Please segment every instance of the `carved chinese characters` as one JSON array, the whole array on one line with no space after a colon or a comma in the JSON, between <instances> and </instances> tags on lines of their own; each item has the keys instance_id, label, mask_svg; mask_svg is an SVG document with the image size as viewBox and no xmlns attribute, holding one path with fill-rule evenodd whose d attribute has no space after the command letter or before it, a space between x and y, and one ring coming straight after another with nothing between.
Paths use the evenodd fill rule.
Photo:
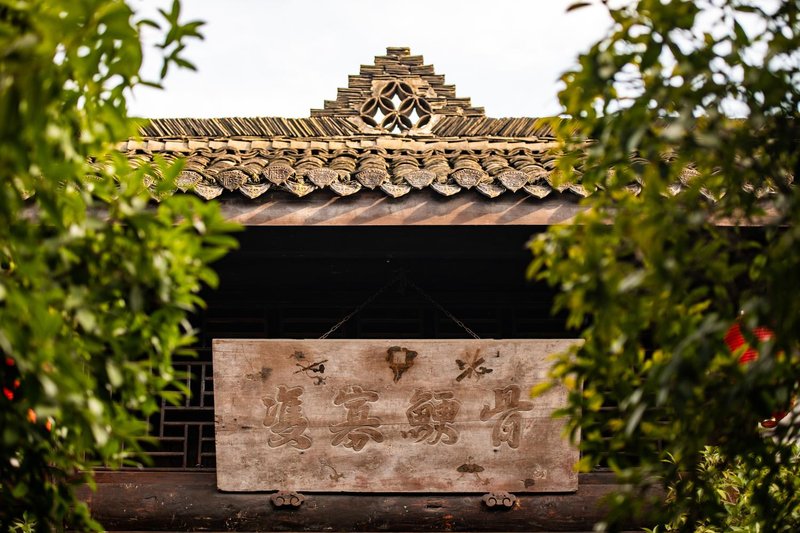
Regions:
<instances>
[{"instance_id":1,"label":"carved chinese characters","mask_svg":"<svg viewBox=\"0 0 800 533\"><path fill-rule=\"evenodd\" d=\"M263 403L267 410L262 424L270 429L272 433L267 441L268 445L273 448L283 446L288 444L298 449L306 449L310 447L312 442L304 433L308 427L308 421L302 414L302 401L300 397L303 392L303 387L288 388L285 386L279 386L276 398L270 397L261 398Z\"/></svg>"},{"instance_id":2,"label":"carved chinese characters","mask_svg":"<svg viewBox=\"0 0 800 533\"><path fill-rule=\"evenodd\" d=\"M556 388L532 400L528 391L546 377L550 355L567 349L573 340L484 341L480 340L402 340L352 341L270 340L215 340L213 345L216 428L217 477L220 490L249 491L256 490L422 492L463 492L493 490L515 492L538 491L568 491L577 489L577 451L562 438L563 422L549 416L565 402L566 391Z\"/></svg>"},{"instance_id":3,"label":"carved chinese characters","mask_svg":"<svg viewBox=\"0 0 800 533\"><path fill-rule=\"evenodd\" d=\"M370 408L368 402L376 402L379 397L376 391L364 391L360 386L352 385L346 388L340 389L334 400L334 404L344 406L347 410L346 419L330 427L330 431L336 434L331 443L334 447L340 444L355 451L360 451L370 439L380 443L384 441L384 436L378 429L381 423L379 418L369 416Z\"/></svg>"},{"instance_id":4,"label":"carved chinese characters","mask_svg":"<svg viewBox=\"0 0 800 533\"><path fill-rule=\"evenodd\" d=\"M453 391L427 391L416 389L410 401L412 405L406 411L408 421L412 428L406 432L402 432L403 437L414 438L418 442L425 442L433 445L439 442L446 444L455 444L458 440L458 433L453 424L461 406L461 402L455 399Z\"/></svg>"},{"instance_id":5,"label":"carved chinese characters","mask_svg":"<svg viewBox=\"0 0 800 533\"><path fill-rule=\"evenodd\" d=\"M486 404L480 412L480 421L486 421L499 414L498 419L492 431L492 444L499 447L504 441L513 449L519 448L522 431L522 420L521 411L530 411L533 405L531 401L521 401L521 388L517 385L510 385L504 388L494 390L494 408Z\"/></svg>"}]
</instances>

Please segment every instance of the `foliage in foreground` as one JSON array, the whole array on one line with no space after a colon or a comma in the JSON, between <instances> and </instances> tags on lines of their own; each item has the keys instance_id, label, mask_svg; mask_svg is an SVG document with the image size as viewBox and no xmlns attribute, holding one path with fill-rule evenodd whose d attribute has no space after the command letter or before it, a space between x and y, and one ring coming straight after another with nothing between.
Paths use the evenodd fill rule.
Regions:
<instances>
[{"instance_id":1,"label":"foliage in foreground","mask_svg":"<svg viewBox=\"0 0 800 533\"><path fill-rule=\"evenodd\" d=\"M708 480L725 510L724 520L720 523L709 520L700 522L696 529L697 533L746 533L760 530L762 519L752 501L755 487L759 487L771 477L769 468L763 467L753 469L739 461L729 462L721 455L716 447L707 447L704 451L698 474ZM778 475L780 482L771 484L769 488L774 499L782 502L787 511L783 529L797 531L800 527L800 451L796 446L792 453L783 464ZM686 519L682 516L678 516L670 523L645 530L651 533L679 531ZM675 491L670 491L667 495L668 500L675 498Z\"/></svg>"},{"instance_id":2,"label":"foliage in foreground","mask_svg":"<svg viewBox=\"0 0 800 533\"><path fill-rule=\"evenodd\" d=\"M767 2L744 0L640 0L609 10L614 22L611 33L579 58L579 66L564 76L566 87L559 96L570 119L559 126L562 152L559 167L562 181L578 181L594 193L584 202L589 209L575 225L555 227L530 243L535 256L529 274L562 288L555 305L568 313L568 325L579 330L586 343L557 360L553 378L571 388L566 413L573 437L580 431L583 471L606 463L628 487L611 500L607 528L618 528L648 502L646 487L668 488L670 498L649 508L649 517L678 531L724 530L733 513L747 513L746 525L765 531L797 531L796 486L796 467L790 441L791 423L778 426L774 438L764 438L758 422L789 406L798 388L800 319L800 188L791 184L800 169L798 110L800 103L800 7L797 1ZM732 353L723 341L727 331L737 321L759 358L740 365L743 348ZM747 496L734 511L723 487L727 476L738 476L741 493ZM758 343L753 331L764 326L774 332L770 340ZM705 448L715 445L714 467L709 470Z\"/></svg>"},{"instance_id":3,"label":"foliage in foreground","mask_svg":"<svg viewBox=\"0 0 800 533\"><path fill-rule=\"evenodd\" d=\"M84 505L75 501L74 486L92 480L92 468L100 464L119 465L134 458L147 427L142 418L156 410L155 397L175 398L179 393L171 365L171 356L186 352L194 337L186 316L202 304L197 294L203 284L215 285L217 277L207 265L233 245L217 208L185 196L169 198L153 208L145 181L159 194L167 190L181 166L162 161L134 169L113 144L136 134L136 123L127 116L125 93L138 84L142 55L140 39L141 24L132 23L132 9L122 0L1 0L0 9L0 287L0 529L61 530L66 519L74 529L97 528ZM186 39L197 35L198 23L178 24L179 4L164 16L163 44L164 72L169 64L187 65L180 55Z\"/></svg>"}]
</instances>

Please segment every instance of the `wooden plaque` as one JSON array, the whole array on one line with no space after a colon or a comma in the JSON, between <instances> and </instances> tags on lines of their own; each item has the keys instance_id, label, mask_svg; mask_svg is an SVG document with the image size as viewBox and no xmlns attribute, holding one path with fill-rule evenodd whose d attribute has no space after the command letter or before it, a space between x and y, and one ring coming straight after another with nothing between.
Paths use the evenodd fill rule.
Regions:
<instances>
[{"instance_id":1,"label":"wooden plaque","mask_svg":"<svg viewBox=\"0 0 800 533\"><path fill-rule=\"evenodd\" d=\"M404 492L560 492L577 490L578 478L574 468L579 453L563 438L563 421L550 418L553 410L565 404L566 391L560 387L532 400L529 389L545 379L552 354L565 350L577 340L241 340L217 339L213 343L217 478L220 491L296 490L301 491Z\"/></svg>"}]
</instances>

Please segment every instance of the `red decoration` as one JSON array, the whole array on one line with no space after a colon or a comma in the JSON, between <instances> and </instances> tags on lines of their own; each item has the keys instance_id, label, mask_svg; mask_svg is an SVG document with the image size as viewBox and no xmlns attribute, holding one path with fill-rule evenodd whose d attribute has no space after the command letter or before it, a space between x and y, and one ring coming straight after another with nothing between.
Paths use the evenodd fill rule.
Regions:
<instances>
[{"instance_id":1,"label":"red decoration","mask_svg":"<svg viewBox=\"0 0 800 533\"><path fill-rule=\"evenodd\" d=\"M745 364L758 358L758 350L747 344L741 332L739 322L732 325L727 332L724 340L731 352L735 352L744 346L746 348L739 359L739 364ZM784 411L774 412L771 417L760 422L761 426L768 429L774 428L789 412ZM758 327L753 330L755 336L758 341L766 341L772 339L774 334L769 328L763 327Z\"/></svg>"},{"instance_id":2,"label":"red decoration","mask_svg":"<svg viewBox=\"0 0 800 533\"><path fill-rule=\"evenodd\" d=\"M743 346L748 346L738 361L743 364L750 361L757 359L758 355L758 351L754 348L746 344L746 342L743 336L738 322L731 326L725 336L725 341L731 352L735 352ZM756 327L753 332L756 337L759 341L764 341L769 340L773 337L773 333L770 329L763 327Z\"/></svg>"}]
</instances>

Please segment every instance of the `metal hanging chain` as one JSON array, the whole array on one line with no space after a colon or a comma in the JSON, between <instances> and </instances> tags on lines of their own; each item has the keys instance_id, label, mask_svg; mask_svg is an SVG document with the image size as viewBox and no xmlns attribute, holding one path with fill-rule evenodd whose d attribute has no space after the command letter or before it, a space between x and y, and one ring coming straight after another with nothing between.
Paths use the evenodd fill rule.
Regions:
<instances>
[{"instance_id":1,"label":"metal hanging chain","mask_svg":"<svg viewBox=\"0 0 800 533\"><path fill-rule=\"evenodd\" d=\"M416 291L427 300L435 307L466 332L475 339L481 339L478 335L450 312L446 309L443 306L420 287L407 278L403 278L406 284Z\"/></svg>"},{"instance_id":2,"label":"metal hanging chain","mask_svg":"<svg viewBox=\"0 0 800 533\"><path fill-rule=\"evenodd\" d=\"M390 287L394 285L404 277L403 273L394 276L390 281L370 296L362 303L352 311L344 317L330 329L319 338L320 340L325 339L350 320L354 315L358 313L375 300L380 295Z\"/></svg>"},{"instance_id":3,"label":"metal hanging chain","mask_svg":"<svg viewBox=\"0 0 800 533\"><path fill-rule=\"evenodd\" d=\"M350 320L354 316L374 301L375 299L389 288L401 281L406 285L413 289L458 326L475 339L480 339L480 337L426 292L407 277L403 271L395 276L386 284L370 296L356 308L344 317L318 339L325 339Z\"/></svg>"}]
</instances>

